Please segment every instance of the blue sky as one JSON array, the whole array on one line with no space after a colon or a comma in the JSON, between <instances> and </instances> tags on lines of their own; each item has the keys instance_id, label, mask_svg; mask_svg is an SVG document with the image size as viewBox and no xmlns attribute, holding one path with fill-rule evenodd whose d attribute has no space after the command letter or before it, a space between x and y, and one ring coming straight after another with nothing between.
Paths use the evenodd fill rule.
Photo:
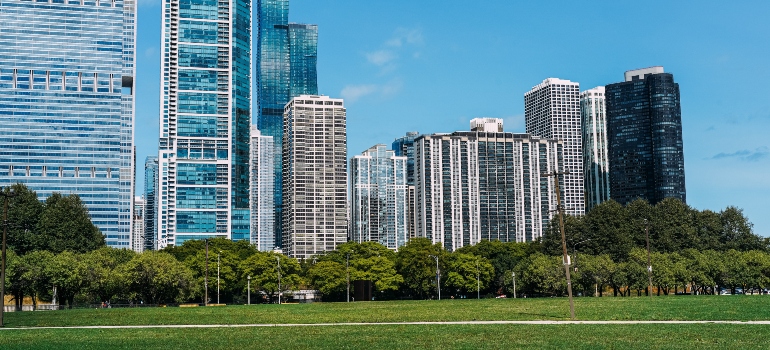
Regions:
<instances>
[{"instance_id":1,"label":"blue sky","mask_svg":"<svg viewBox=\"0 0 770 350\"><path fill-rule=\"evenodd\" d=\"M579 82L582 90L623 80L623 71L661 64L680 83L688 205L701 209L720 210L729 205L743 208L758 234L770 237L770 137L770 1L647 1L643 2L611 1L430 1L290 0L290 21L319 24L319 93L347 99L349 155L357 154L377 143L387 143L411 130L427 133L467 130L471 118L480 117L504 118L506 131L523 132L523 94L547 77L556 77ZM142 192L144 157L157 153L161 0L139 0L137 63L137 124L136 128L138 193Z\"/></svg>"}]
</instances>

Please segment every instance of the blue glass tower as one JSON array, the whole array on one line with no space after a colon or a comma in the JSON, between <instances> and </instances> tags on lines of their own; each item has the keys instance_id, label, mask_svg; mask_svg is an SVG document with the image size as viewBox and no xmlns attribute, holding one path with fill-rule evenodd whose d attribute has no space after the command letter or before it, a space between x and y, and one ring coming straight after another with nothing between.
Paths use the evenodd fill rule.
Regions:
<instances>
[{"instance_id":1,"label":"blue glass tower","mask_svg":"<svg viewBox=\"0 0 770 350\"><path fill-rule=\"evenodd\" d=\"M5 0L0 3L0 118L0 187L22 182L37 192L42 199L56 192L79 195L87 207L92 221L104 233L108 246L129 249L132 222L134 161L133 130L134 99L135 23L136 8L134 0L56 0L41 2Z\"/></svg>"},{"instance_id":2,"label":"blue glass tower","mask_svg":"<svg viewBox=\"0 0 770 350\"><path fill-rule=\"evenodd\" d=\"M155 243L157 238L155 236L158 216L157 215L158 204L157 200L158 190L158 156L147 156L145 163L145 188L144 197L145 201L144 220L144 250L152 250L156 249Z\"/></svg>"},{"instance_id":3,"label":"blue glass tower","mask_svg":"<svg viewBox=\"0 0 770 350\"><path fill-rule=\"evenodd\" d=\"M249 239L249 145L251 105L251 0L245 0L165 0L163 12L164 21L161 89L162 93L158 172L159 176L157 244L160 248L169 245L178 245L187 240L217 236L236 240Z\"/></svg>"},{"instance_id":4,"label":"blue glass tower","mask_svg":"<svg viewBox=\"0 0 770 350\"><path fill-rule=\"evenodd\" d=\"M281 159L283 143L283 114L285 105L294 97L305 94L310 95L318 95L317 78L317 25L312 25L288 23L289 0L258 0L258 21L259 25L257 54L257 91L259 92L257 126L263 135L273 137L275 149L274 156L275 175L274 179L275 221L275 242L282 242L282 216L283 210L282 187L282 164Z\"/></svg>"}]
</instances>

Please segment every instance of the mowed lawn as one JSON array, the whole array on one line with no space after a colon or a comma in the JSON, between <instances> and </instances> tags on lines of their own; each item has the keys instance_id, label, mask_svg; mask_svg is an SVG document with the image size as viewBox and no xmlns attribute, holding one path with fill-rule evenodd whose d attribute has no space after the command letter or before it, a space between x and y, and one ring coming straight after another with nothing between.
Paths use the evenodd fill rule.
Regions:
<instances>
[{"instance_id":1,"label":"mowed lawn","mask_svg":"<svg viewBox=\"0 0 770 350\"><path fill-rule=\"evenodd\" d=\"M72 310L6 313L6 327L120 325L179 325L202 324L302 324L356 322L373 323L377 322L507 320L569 320L568 298L520 298L514 299L391 301L341 303L230 305L221 307L76 309ZM770 320L770 296L766 295L751 296L686 296L605 298L574 298L577 320Z\"/></svg>"},{"instance_id":2,"label":"mowed lawn","mask_svg":"<svg viewBox=\"0 0 770 350\"><path fill-rule=\"evenodd\" d=\"M329 303L179 308L85 309L55 311L6 313L6 327L31 327L27 329L0 330L0 349L221 349L225 348L296 349L316 348L335 349L495 349L503 348L580 349L734 348L770 349L770 325L718 324L528 325L444 325L436 324L420 325L292 326L216 328L88 329L34 329L43 326L85 326L104 325L307 324L353 322L456 321L491 320L569 320L569 311L567 298L542 298L538 299L505 299ZM575 298L578 320L770 320L770 296L669 296L665 297L599 298Z\"/></svg>"}]
</instances>

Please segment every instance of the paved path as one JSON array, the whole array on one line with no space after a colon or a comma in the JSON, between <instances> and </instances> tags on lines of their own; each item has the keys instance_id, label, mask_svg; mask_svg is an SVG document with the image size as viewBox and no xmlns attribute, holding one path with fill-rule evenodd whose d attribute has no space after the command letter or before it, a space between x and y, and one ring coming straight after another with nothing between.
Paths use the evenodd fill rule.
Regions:
<instances>
[{"instance_id":1,"label":"paved path","mask_svg":"<svg viewBox=\"0 0 770 350\"><path fill-rule=\"evenodd\" d=\"M577 321L457 321L435 322L396 322L362 323L349 322L345 323L288 324L220 324L198 325L131 325L109 326L74 326L52 327L32 327L0 328L0 331L5 330L29 330L52 329L139 329L162 328L233 328L256 327L316 327L339 326L367 326L390 325L560 325L583 324L617 325L638 324L729 324L752 325L770 325L770 321L635 321L631 320L625 321Z\"/></svg>"}]
</instances>

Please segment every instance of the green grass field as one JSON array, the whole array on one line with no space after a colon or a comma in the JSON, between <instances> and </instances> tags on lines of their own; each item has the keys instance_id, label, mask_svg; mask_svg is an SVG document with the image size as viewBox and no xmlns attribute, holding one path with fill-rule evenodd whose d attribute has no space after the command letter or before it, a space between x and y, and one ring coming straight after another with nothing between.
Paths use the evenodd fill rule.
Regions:
<instances>
[{"instance_id":1,"label":"green grass field","mask_svg":"<svg viewBox=\"0 0 770 350\"><path fill-rule=\"evenodd\" d=\"M770 348L770 325L694 324L600 325L381 325L169 329L33 329L43 326L211 324L305 324L351 322L458 321L487 320L569 320L567 298L543 298L539 299L507 299L331 303L183 308L85 309L55 311L6 313L6 327L34 327L32 329L0 331L0 349L50 348L55 349L127 349L132 348L155 349L177 347L181 349L242 348L282 349L309 348L421 349L426 348L446 349L509 348L676 348L687 347L710 348ZM600 298L576 298L576 312L579 320L770 320L770 296L670 296L666 297Z\"/></svg>"}]
</instances>

